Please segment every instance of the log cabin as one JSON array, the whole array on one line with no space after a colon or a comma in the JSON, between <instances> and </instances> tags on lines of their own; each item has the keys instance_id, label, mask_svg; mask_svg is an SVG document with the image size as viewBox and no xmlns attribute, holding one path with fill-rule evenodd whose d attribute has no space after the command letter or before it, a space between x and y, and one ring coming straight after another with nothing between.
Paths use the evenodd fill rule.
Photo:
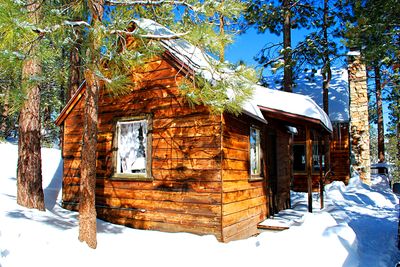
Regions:
<instances>
[{"instance_id":1,"label":"log cabin","mask_svg":"<svg viewBox=\"0 0 400 267\"><path fill-rule=\"evenodd\" d=\"M332 128L328 116L308 97L277 91L254 85L255 94L244 106L241 115L227 113L215 114L205 105L190 105L179 89L179 85L189 73L206 77L210 74L209 56L183 39L159 40L165 51L144 65L134 76L140 76L140 80L127 94L115 97L104 91L100 91L99 104L96 186L96 208L98 218L114 223L140 229L174 232L188 232L201 235L214 235L219 241L226 242L249 237L258 233L257 224L279 210L290 206L290 185L292 173L291 161L292 137L298 125L304 126L307 130L329 134ZM55 121L63 129L62 157L63 161L62 206L67 209L78 210L83 124L83 114L85 87L84 82ZM151 35L171 33L168 29L151 20L142 19L134 22Z\"/></svg>"}]
</instances>

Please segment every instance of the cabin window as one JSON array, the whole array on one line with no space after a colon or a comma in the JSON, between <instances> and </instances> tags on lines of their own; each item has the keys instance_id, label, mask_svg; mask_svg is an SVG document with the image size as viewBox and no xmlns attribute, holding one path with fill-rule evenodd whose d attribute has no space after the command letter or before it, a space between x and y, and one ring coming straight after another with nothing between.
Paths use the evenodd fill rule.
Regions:
<instances>
[{"instance_id":1,"label":"cabin window","mask_svg":"<svg viewBox=\"0 0 400 267\"><path fill-rule=\"evenodd\" d=\"M260 177L261 175L261 150L260 139L261 141L260 135L260 131L259 129L254 127L250 127L250 171L251 177Z\"/></svg>"},{"instance_id":2,"label":"cabin window","mask_svg":"<svg viewBox=\"0 0 400 267\"><path fill-rule=\"evenodd\" d=\"M150 120L146 117L139 117L136 118L121 120L116 123L116 138L115 142L116 146L114 150L115 152L115 167L114 176L121 178L151 178L150 163L150 148L151 144L149 132Z\"/></svg>"},{"instance_id":3,"label":"cabin window","mask_svg":"<svg viewBox=\"0 0 400 267\"><path fill-rule=\"evenodd\" d=\"M293 147L293 168L294 172L305 172L306 168L306 149L305 144L294 144Z\"/></svg>"},{"instance_id":4,"label":"cabin window","mask_svg":"<svg viewBox=\"0 0 400 267\"><path fill-rule=\"evenodd\" d=\"M321 149L318 144L319 143L314 143L313 146L313 171L319 171L320 169L319 157L320 149ZM324 168L325 164L325 156L326 155L322 154L322 168ZM322 148L323 150L323 147ZM323 151L322 152L323 154Z\"/></svg>"},{"instance_id":5,"label":"cabin window","mask_svg":"<svg viewBox=\"0 0 400 267\"><path fill-rule=\"evenodd\" d=\"M298 144L294 144L293 147L293 168L294 172L305 172L306 170L306 148L305 143L300 143ZM313 171L319 171L319 149L320 149L317 143L313 143L312 153L313 151L312 161ZM325 162L325 155L322 155L322 167L324 167Z\"/></svg>"}]
</instances>

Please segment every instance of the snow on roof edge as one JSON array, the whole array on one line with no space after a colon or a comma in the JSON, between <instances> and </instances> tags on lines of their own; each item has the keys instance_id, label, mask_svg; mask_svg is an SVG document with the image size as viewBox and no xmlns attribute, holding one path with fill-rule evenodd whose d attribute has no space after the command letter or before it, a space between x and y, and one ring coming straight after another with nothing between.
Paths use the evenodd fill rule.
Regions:
<instances>
[{"instance_id":1,"label":"snow on roof edge","mask_svg":"<svg viewBox=\"0 0 400 267\"><path fill-rule=\"evenodd\" d=\"M225 73L220 73L214 69L211 63L216 60L197 47L191 44L187 41L181 38L174 39L164 39L160 41L164 48L168 50L171 54L183 63L194 70L199 75L211 82L223 78ZM332 125L330 119L322 109L310 98L306 96L298 97L298 94L289 93L277 91L277 96L281 93L289 94L282 99L283 111L319 120L326 128L332 131ZM268 105L275 105L272 103L281 102L274 98L268 100L264 97L259 98L257 94L257 89L261 86L254 85L255 89L253 99L247 101L243 107L243 111L247 114L257 118L266 123L266 121L258 105L269 107ZM141 28L150 34L162 36L174 34L174 32L150 19L141 18L133 21L135 23ZM302 111L290 108L291 105L285 108L286 99L292 99L290 98L301 99L300 103L303 103L308 110ZM295 107L298 103L293 103ZM260 102L261 98L265 101ZM272 90L264 87L267 90Z\"/></svg>"}]
</instances>

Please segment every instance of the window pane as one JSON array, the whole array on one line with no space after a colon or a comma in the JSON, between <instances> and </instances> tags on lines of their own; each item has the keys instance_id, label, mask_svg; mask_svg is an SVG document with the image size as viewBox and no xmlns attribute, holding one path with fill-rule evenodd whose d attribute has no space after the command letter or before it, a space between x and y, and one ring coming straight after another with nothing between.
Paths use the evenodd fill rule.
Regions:
<instances>
[{"instance_id":1,"label":"window pane","mask_svg":"<svg viewBox=\"0 0 400 267\"><path fill-rule=\"evenodd\" d=\"M320 167L319 162L319 153L320 153L318 144L316 143L314 143L313 146L313 170L315 171L319 171ZM326 166L325 165L325 161L324 163L325 157L325 155L322 155L322 167Z\"/></svg>"},{"instance_id":2,"label":"window pane","mask_svg":"<svg viewBox=\"0 0 400 267\"><path fill-rule=\"evenodd\" d=\"M294 171L305 171L306 165L306 160L305 145L303 144L294 144L293 147L293 155L294 159L293 166Z\"/></svg>"},{"instance_id":3,"label":"window pane","mask_svg":"<svg viewBox=\"0 0 400 267\"><path fill-rule=\"evenodd\" d=\"M117 126L118 132L118 143L117 166L117 173L125 173L146 174L146 160L147 126L147 121L143 120L137 120L139 121L118 122Z\"/></svg>"},{"instance_id":4,"label":"window pane","mask_svg":"<svg viewBox=\"0 0 400 267\"><path fill-rule=\"evenodd\" d=\"M255 128L250 127L250 161L251 175L259 175L261 174L261 170L260 149L260 130Z\"/></svg>"}]
</instances>

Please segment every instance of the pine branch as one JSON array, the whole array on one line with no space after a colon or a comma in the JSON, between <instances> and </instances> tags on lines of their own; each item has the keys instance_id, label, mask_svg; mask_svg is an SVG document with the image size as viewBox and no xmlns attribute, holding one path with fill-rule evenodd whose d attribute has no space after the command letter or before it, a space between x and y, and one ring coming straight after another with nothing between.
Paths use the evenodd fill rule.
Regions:
<instances>
[{"instance_id":1,"label":"pine branch","mask_svg":"<svg viewBox=\"0 0 400 267\"><path fill-rule=\"evenodd\" d=\"M132 0L134 1L128 0L105 0L105 4L112 6L123 6L144 5L152 5L150 6L159 5L168 4L184 6L187 7L192 10L196 12L197 8L190 4L185 1L164 0Z\"/></svg>"}]
</instances>

